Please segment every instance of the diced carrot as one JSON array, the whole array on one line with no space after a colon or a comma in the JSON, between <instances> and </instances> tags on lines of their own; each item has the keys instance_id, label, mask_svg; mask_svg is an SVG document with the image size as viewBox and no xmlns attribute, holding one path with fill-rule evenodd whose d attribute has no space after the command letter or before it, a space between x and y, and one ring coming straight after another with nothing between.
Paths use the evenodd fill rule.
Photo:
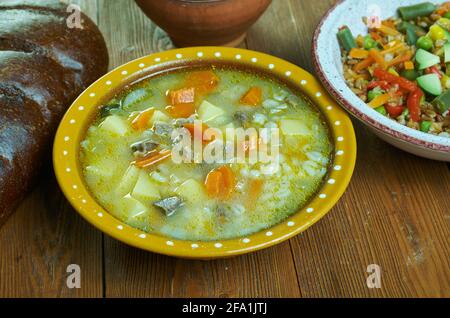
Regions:
<instances>
[{"instance_id":1,"label":"diced carrot","mask_svg":"<svg viewBox=\"0 0 450 318\"><path fill-rule=\"evenodd\" d=\"M364 37L362 35L358 35L356 38L356 42L359 47L363 47L364 43Z\"/></svg>"},{"instance_id":2,"label":"diced carrot","mask_svg":"<svg viewBox=\"0 0 450 318\"><path fill-rule=\"evenodd\" d=\"M131 127L135 130L143 130L147 128L149 120L150 120L154 113L154 108L150 108L141 112L136 116L133 119L131 123Z\"/></svg>"},{"instance_id":3,"label":"diced carrot","mask_svg":"<svg viewBox=\"0 0 450 318\"><path fill-rule=\"evenodd\" d=\"M142 168L148 168L153 166L171 157L171 151L169 150L165 150L159 151L155 150L151 152L146 156L131 163L137 167Z\"/></svg>"},{"instance_id":4,"label":"diced carrot","mask_svg":"<svg viewBox=\"0 0 450 318\"><path fill-rule=\"evenodd\" d=\"M414 68L414 63L411 61L405 61L404 64L404 68L407 70L413 70Z\"/></svg>"},{"instance_id":5,"label":"diced carrot","mask_svg":"<svg viewBox=\"0 0 450 318\"><path fill-rule=\"evenodd\" d=\"M401 33L394 28L389 27L383 24L382 24L376 29L383 33L387 35L388 35L394 36L399 34Z\"/></svg>"},{"instance_id":6,"label":"diced carrot","mask_svg":"<svg viewBox=\"0 0 450 318\"><path fill-rule=\"evenodd\" d=\"M396 57L387 63L387 67L389 67L394 66L407 61L410 61L413 55L411 52L407 52L403 54ZM414 69L414 66L413 67Z\"/></svg>"},{"instance_id":7,"label":"diced carrot","mask_svg":"<svg viewBox=\"0 0 450 318\"><path fill-rule=\"evenodd\" d=\"M253 179L249 181L249 187L247 193L247 200L245 206L249 209L253 208L257 202L258 199L262 191L263 185L263 180L259 179Z\"/></svg>"},{"instance_id":8,"label":"diced carrot","mask_svg":"<svg viewBox=\"0 0 450 318\"><path fill-rule=\"evenodd\" d=\"M385 61L383 56L381 55L379 51L375 49L371 49L369 52L369 56L377 63L380 68L385 69L386 69L386 61Z\"/></svg>"},{"instance_id":9,"label":"diced carrot","mask_svg":"<svg viewBox=\"0 0 450 318\"><path fill-rule=\"evenodd\" d=\"M352 48L349 53L349 55L351 58L358 59L364 59L368 57L369 53L367 50L356 48Z\"/></svg>"},{"instance_id":10,"label":"diced carrot","mask_svg":"<svg viewBox=\"0 0 450 318\"><path fill-rule=\"evenodd\" d=\"M375 97L372 101L368 103L369 106L373 108L376 108L383 105L388 102L391 97L391 95L387 93L385 94L379 95Z\"/></svg>"},{"instance_id":11,"label":"diced carrot","mask_svg":"<svg viewBox=\"0 0 450 318\"><path fill-rule=\"evenodd\" d=\"M200 125L198 125L194 123L186 123L185 125L184 123L184 128L186 128L190 133L193 139L194 138L199 135L202 141L202 142L207 143L209 142L204 139L204 131L208 129L209 127L207 124L203 123Z\"/></svg>"},{"instance_id":12,"label":"diced carrot","mask_svg":"<svg viewBox=\"0 0 450 318\"><path fill-rule=\"evenodd\" d=\"M381 40L383 38L376 32L370 32L369 34L372 38L373 39L377 41Z\"/></svg>"},{"instance_id":13,"label":"diced carrot","mask_svg":"<svg viewBox=\"0 0 450 318\"><path fill-rule=\"evenodd\" d=\"M392 46L386 46L386 49L380 52L381 55L384 55L390 53L395 53L400 51L406 48L407 47L403 44L405 43L399 43Z\"/></svg>"},{"instance_id":14,"label":"diced carrot","mask_svg":"<svg viewBox=\"0 0 450 318\"><path fill-rule=\"evenodd\" d=\"M174 118L186 118L190 116L195 113L196 109L194 103L185 103L183 104L177 104L171 105L166 107L166 111Z\"/></svg>"},{"instance_id":15,"label":"diced carrot","mask_svg":"<svg viewBox=\"0 0 450 318\"><path fill-rule=\"evenodd\" d=\"M381 55L385 55L391 53L398 53L405 50L406 48L405 44L404 43L400 43L393 46L391 46L384 50L380 52Z\"/></svg>"},{"instance_id":16,"label":"diced carrot","mask_svg":"<svg viewBox=\"0 0 450 318\"><path fill-rule=\"evenodd\" d=\"M196 71L189 74L186 79L186 84L190 86L190 87L194 87L199 94L203 94L208 93L215 89L219 82L219 78L215 75L213 71L208 70L206 71Z\"/></svg>"},{"instance_id":17,"label":"diced carrot","mask_svg":"<svg viewBox=\"0 0 450 318\"><path fill-rule=\"evenodd\" d=\"M252 87L240 98L240 103L251 106L257 106L261 104L262 96L262 92L261 88L257 87Z\"/></svg>"},{"instance_id":18,"label":"diced carrot","mask_svg":"<svg viewBox=\"0 0 450 318\"><path fill-rule=\"evenodd\" d=\"M168 96L169 103L172 105L194 103L195 99L195 89L194 87L191 87L187 88L182 88L177 90L173 90L169 91Z\"/></svg>"},{"instance_id":19,"label":"diced carrot","mask_svg":"<svg viewBox=\"0 0 450 318\"><path fill-rule=\"evenodd\" d=\"M222 166L218 168L209 172L205 180L205 186L207 194L211 197L220 199L225 200L229 199L233 192L236 184L236 181L234 173L229 166Z\"/></svg>"},{"instance_id":20,"label":"diced carrot","mask_svg":"<svg viewBox=\"0 0 450 318\"><path fill-rule=\"evenodd\" d=\"M222 182L223 186L222 191L222 197L226 199L230 197L233 192L236 185L236 181L234 173L229 166L223 166L217 169L220 171L222 175Z\"/></svg>"},{"instance_id":21,"label":"diced carrot","mask_svg":"<svg viewBox=\"0 0 450 318\"><path fill-rule=\"evenodd\" d=\"M355 65L353 69L355 72L359 72L366 69L370 66L375 62L373 58L369 56L369 57L361 61Z\"/></svg>"},{"instance_id":22,"label":"diced carrot","mask_svg":"<svg viewBox=\"0 0 450 318\"><path fill-rule=\"evenodd\" d=\"M396 29L395 28L394 20L393 22L391 19L388 19L383 21L382 20L382 25L384 25L390 28Z\"/></svg>"},{"instance_id":23,"label":"diced carrot","mask_svg":"<svg viewBox=\"0 0 450 318\"><path fill-rule=\"evenodd\" d=\"M220 171L214 170L209 173L208 174L205 180L205 185L206 191L208 195L209 196L214 198L219 197L221 189L222 178L222 174Z\"/></svg>"}]
</instances>

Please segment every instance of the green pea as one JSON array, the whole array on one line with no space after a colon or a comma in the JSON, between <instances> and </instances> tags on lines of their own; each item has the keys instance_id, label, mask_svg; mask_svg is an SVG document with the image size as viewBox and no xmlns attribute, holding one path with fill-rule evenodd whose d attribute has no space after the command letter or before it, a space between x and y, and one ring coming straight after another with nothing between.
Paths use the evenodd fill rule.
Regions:
<instances>
[{"instance_id":1,"label":"green pea","mask_svg":"<svg viewBox=\"0 0 450 318\"><path fill-rule=\"evenodd\" d=\"M428 121L422 121L420 124L420 130L423 132L428 132L430 130L432 122Z\"/></svg>"},{"instance_id":2,"label":"green pea","mask_svg":"<svg viewBox=\"0 0 450 318\"><path fill-rule=\"evenodd\" d=\"M416 44L418 47L428 51L429 50L433 47L433 43L432 39L427 36L422 36L417 40Z\"/></svg>"},{"instance_id":3,"label":"green pea","mask_svg":"<svg viewBox=\"0 0 450 318\"><path fill-rule=\"evenodd\" d=\"M374 48L376 48L377 44L377 42L369 35L368 35L364 37L364 41L363 43L364 49L368 50Z\"/></svg>"},{"instance_id":4,"label":"green pea","mask_svg":"<svg viewBox=\"0 0 450 318\"><path fill-rule=\"evenodd\" d=\"M385 116L387 115L387 112L384 106L380 106L374 109L376 110L376 111Z\"/></svg>"}]
</instances>

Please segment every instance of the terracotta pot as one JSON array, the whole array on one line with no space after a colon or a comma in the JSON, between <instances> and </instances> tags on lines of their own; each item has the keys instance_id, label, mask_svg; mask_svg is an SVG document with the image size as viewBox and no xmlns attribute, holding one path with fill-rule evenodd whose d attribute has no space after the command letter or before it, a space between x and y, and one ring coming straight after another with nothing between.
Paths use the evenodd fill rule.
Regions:
<instances>
[{"instance_id":1,"label":"terracotta pot","mask_svg":"<svg viewBox=\"0 0 450 318\"><path fill-rule=\"evenodd\" d=\"M260 17L270 4L272 0L135 0L146 15L154 22L168 33L175 45L180 47L191 46L211 45L224 46L238 46L245 38L246 32L251 25Z\"/></svg>"}]
</instances>

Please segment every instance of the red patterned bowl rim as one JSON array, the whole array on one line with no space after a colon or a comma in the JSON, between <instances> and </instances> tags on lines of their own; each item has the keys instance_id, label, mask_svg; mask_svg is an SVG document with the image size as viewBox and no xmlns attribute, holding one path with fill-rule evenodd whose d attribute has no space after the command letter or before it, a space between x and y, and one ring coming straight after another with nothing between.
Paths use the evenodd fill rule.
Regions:
<instances>
[{"instance_id":1,"label":"red patterned bowl rim","mask_svg":"<svg viewBox=\"0 0 450 318\"><path fill-rule=\"evenodd\" d=\"M324 15L317 26L313 35L312 46L312 58L315 71L319 79L327 90L344 108L361 121L380 131L403 141L416 145L433 150L445 152L450 152L450 146L448 146L437 143L414 137L396 130L374 119L361 111L346 99L333 85L326 75L320 63L317 50L318 48L318 38L321 32L321 28L326 20L335 9L347 0L337 0L336 2ZM416 131L410 127L411 131Z\"/></svg>"}]
</instances>

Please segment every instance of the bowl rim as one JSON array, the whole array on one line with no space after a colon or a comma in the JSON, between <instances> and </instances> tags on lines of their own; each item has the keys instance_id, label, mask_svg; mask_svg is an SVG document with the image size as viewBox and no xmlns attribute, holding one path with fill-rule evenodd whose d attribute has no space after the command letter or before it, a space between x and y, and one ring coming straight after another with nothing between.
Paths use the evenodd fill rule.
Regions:
<instances>
[{"instance_id":1,"label":"bowl rim","mask_svg":"<svg viewBox=\"0 0 450 318\"><path fill-rule=\"evenodd\" d=\"M312 42L312 49L311 47L313 66L316 73L321 82L328 92L336 99L338 103L359 120L380 132L391 136L404 142L435 151L446 153L450 152L450 147L446 138L421 132L398 123L395 120L389 119L390 123L383 123L364 111L362 110L370 108L366 103L358 99L361 102L355 105L351 102L335 87L322 66L318 50L318 44L319 38L322 32L322 27L328 18L338 7L352 0L337 0L334 5L330 7L320 20L314 32ZM432 136L440 140L441 138L442 143L426 140ZM398 130L406 128L407 133ZM340 76L339 80L344 80ZM413 136L413 134L418 134L418 136Z\"/></svg>"},{"instance_id":2,"label":"bowl rim","mask_svg":"<svg viewBox=\"0 0 450 318\"><path fill-rule=\"evenodd\" d=\"M266 248L286 240L300 233L318 221L333 207L345 191L353 173L356 157L356 141L353 126L346 112L338 106L313 76L299 67L279 58L262 53L243 49L220 47L191 47L150 54L119 66L102 77L86 89L73 103L64 116L59 126L54 140L53 155L54 170L59 184L65 196L77 212L90 223L108 235L129 245L149 251L176 257L196 259L211 259L238 255ZM269 228L243 237L213 241L189 241L166 237L159 234L144 232L128 225L115 218L99 205L85 185L79 161L79 149L85 128L93 114L98 111L98 106L104 96L114 89L119 89L136 78L143 78L162 65L172 66L181 61L203 61L218 62L230 61L259 68L278 78L288 81L320 110L328 122L329 129L334 142L334 161L321 188L306 205L280 223Z\"/></svg>"}]
</instances>

